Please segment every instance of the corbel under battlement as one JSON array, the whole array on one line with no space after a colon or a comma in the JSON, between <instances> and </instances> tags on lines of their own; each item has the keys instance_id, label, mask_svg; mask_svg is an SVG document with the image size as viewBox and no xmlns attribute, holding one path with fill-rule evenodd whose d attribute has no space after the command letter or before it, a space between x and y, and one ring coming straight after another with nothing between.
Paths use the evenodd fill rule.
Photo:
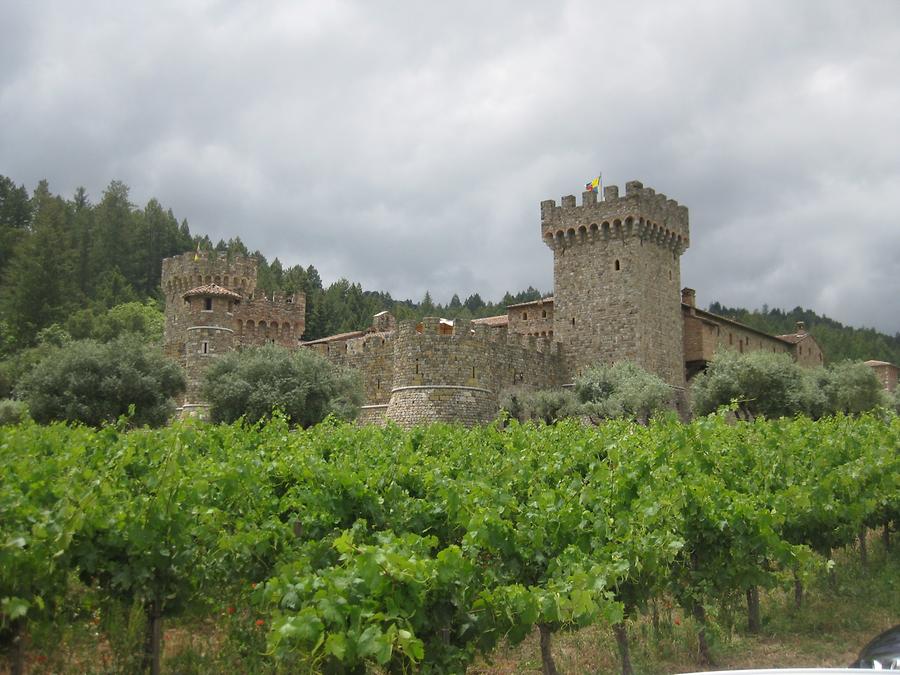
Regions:
<instances>
[{"instance_id":1,"label":"corbel under battlement","mask_svg":"<svg viewBox=\"0 0 900 675\"><path fill-rule=\"evenodd\" d=\"M625 196L620 196L618 186L605 186L602 201L594 191L582 192L582 205L577 205L575 195L563 196L559 207L554 200L541 201L541 228L544 241L552 248L601 239L622 238L633 236L659 244L680 254L689 247L689 215L686 207L638 181L631 181L626 184Z\"/></svg>"}]
</instances>

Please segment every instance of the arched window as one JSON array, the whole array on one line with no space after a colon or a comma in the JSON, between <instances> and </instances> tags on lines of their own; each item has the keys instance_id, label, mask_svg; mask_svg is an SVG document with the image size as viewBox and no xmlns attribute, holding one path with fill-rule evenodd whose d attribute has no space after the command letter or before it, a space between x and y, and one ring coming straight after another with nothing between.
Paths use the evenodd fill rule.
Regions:
<instances>
[{"instance_id":1,"label":"arched window","mask_svg":"<svg viewBox=\"0 0 900 675\"><path fill-rule=\"evenodd\" d=\"M614 263L614 267L615 271L620 271L621 267L620 262L617 258Z\"/></svg>"}]
</instances>

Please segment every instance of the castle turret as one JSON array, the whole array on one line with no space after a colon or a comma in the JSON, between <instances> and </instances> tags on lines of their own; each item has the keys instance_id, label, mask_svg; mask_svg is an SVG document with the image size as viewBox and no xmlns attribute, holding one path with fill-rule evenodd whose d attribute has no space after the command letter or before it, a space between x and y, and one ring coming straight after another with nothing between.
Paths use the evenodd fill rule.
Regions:
<instances>
[{"instance_id":1,"label":"castle turret","mask_svg":"<svg viewBox=\"0 0 900 675\"><path fill-rule=\"evenodd\" d=\"M214 359L240 347L272 343L296 349L304 330L305 296L301 293L285 297L278 295L270 299L257 291L257 261L250 257L211 252L201 254L189 253L164 259L162 267L162 287L166 298L165 314L164 347L165 353L185 369L187 389L181 402L184 413L205 409L200 392L206 369Z\"/></svg>"},{"instance_id":2,"label":"castle turret","mask_svg":"<svg viewBox=\"0 0 900 675\"><path fill-rule=\"evenodd\" d=\"M257 281L257 266L255 260L246 256L212 252L197 254L192 252L163 259L161 284L165 297L165 312L164 349L169 356L184 365L185 352L184 347L188 304L183 299L184 294L198 287L214 284L239 294L241 298L248 298L254 293Z\"/></svg>"},{"instance_id":3,"label":"castle turret","mask_svg":"<svg viewBox=\"0 0 900 675\"><path fill-rule=\"evenodd\" d=\"M594 364L629 360L656 374L674 387L683 388L685 384L682 356L682 326L680 284L680 256L689 246L689 224L687 208L635 180L626 184L626 194L620 197L617 186L605 187L602 202L593 191L583 193L582 206L577 206L575 196L563 197L560 207L552 200L541 202L541 227L543 240L554 252L554 295L553 336L561 344L565 374L570 382L585 368Z\"/></svg>"},{"instance_id":4,"label":"castle turret","mask_svg":"<svg viewBox=\"0 0 900 675\"><path fill-rule=\"evenodd\" d=\"M187 383L183 407L186 410L206 407L202 403L201 389L203 384L203 377L212 360L230 352L235 346L234 328L232 326L235 307L240 303L241 297L238 293L214 284L209 284L188 290L182 296L186 306L185 347L184 365Z\"/></svg>"}]
</instances>

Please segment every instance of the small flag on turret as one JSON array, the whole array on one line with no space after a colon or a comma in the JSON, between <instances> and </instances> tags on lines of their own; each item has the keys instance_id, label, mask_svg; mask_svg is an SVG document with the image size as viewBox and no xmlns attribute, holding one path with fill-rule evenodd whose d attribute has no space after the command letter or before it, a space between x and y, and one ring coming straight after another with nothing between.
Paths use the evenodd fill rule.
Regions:
<instances>
[{"instance_id":1,"label":"small flag on turret","mask_svg":"<svg viewBox=\"0 0 900 675\"><path fill-rule=\"evenodd\" d=\"M591 182L586 183L585 188L586 191L591 191L597 193L599 192L599 188L601 180L601 176L599 176L589 181Z\"/></svg>"},{"instance_id":2,"label":"small flag on turret","mask_svg":"<svg viewBox=\"0 0 900 675\"><path fill-rule=\"evenodd\" d=\"M200 242L198 241L196 252L194 258L194 262L198 262L200 258Z\"/></svg>"}]
</instances>

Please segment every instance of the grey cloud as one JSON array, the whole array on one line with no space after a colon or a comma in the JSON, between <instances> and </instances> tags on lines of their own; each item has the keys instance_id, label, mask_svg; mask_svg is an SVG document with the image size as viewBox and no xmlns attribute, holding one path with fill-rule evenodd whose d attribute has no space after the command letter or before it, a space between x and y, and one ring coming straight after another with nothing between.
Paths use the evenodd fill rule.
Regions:
<instances>
[{"instance_id":1,"label":"grey cloud","mask_svg":"<svg viewBox=\"0 0 900 675\"><path fill-rule=\"evenodd\" d=\"M639 179L690 206L694 241L683 261L683 281L697 288L700 302L813 308L843 321L899 332L896 214L900 205L899 126L900 4L887 0L862 3L764 2L594 3L583 0L560 3L281 2L126 3L28 4L5 11L0 36L0 172L32 187L43 176L64 194L83 183L96 199L112 177L128 182L137 203L153 196L214 238L235 236L288 264L315 264L327 282L342 276L402 298L421 298L427 288L440 301L477 291L490 298L531 285L551 291L551 256L539 239L538 202L578 191L600 169L607 183Z\"/></svg>"}]
</instances>

